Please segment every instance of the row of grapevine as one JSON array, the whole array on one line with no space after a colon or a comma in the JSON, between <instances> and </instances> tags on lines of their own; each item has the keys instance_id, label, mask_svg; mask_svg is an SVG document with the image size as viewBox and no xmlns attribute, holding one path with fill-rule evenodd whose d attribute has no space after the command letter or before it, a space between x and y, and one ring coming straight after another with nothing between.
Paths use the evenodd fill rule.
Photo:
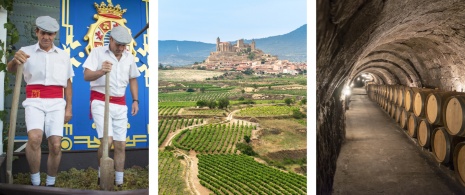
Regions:
<instances>
[{"instance_id":1,"label":"row of grapevine","mask_svg":"<svg viewBox=\"0 0 465 195\"><path fill-rule=\"evenodd\" d=\"M251 107L243 109L240 112L236 114L237 116L248 117L262 117L283 116L287 116L292 115L292 111L300 108L293 106L259 106L255 107Z\"/></svg>"},{"instance_id":2,"label":"row of grapevine","mask_svg":"<svg viewBox=\"0 0 465 195\"><path fill-rule=\"evenodd\" d=\"M173 142L174 146L186 150L195 150L196 152L207 153L233 153L238 152L234 145L238 142L242 140L245 135L251 136L251 130L257 127L247 124L239 124L239 120L237 123L219 124L212 124L200 126L196 127L191 130L186 130L179 136L175 138Z\"/></svg>"},{"instance_id":3,"label":"row of grapevine","mask_svg":"<svg viewBox=\"0 0 465 195\"><path fill-rule=\"evenodd\" d=\"M159 106L158 111L158 115L161 116L172 116L177 115L177 114L182 107L174 106Z\"/></svg>"},{"instance_id":4,"label":"row of grapevine","mask_svg":"<svg viewBox=\"0 0 465 195\"><path fill-rule=\"evenodd\" d=\"M189 192L186 183L184 179L183 172L185 171L185 167L177 160L172 152L167 152L159 151L158 156L158 194L162 195L163 194L169 195L174 194L188 194Z\"/></svg>"},{"instance_id":5,"label":"row of grapevine","mask_svg":"<svg viewBox=\"0 0 465 195\"><path fill-rule=\"evenodd\" d=\"M296 89L280 90L276 90L272 89L274 90L261 90L258 92L255 93L266 94L285 94L292 95L303 96L307 96L307 90L305 89Z\"/></svg>"},{"instance_id":6,"label":"row of grapevine","mask_svg":"<svg viewBox=\"0 0 465 195\"><path fill-rule=\"evenodd\" d=\"M278 170L257 162L251 157L245 155L227 154L200 154L196 156L199 158L198 168L199 166L199 173L198 177L203 185L212 191L216 194L257 194L262 195L273 194L280 195L278 194L293 195L306 194L306 177L304 176L293 173L288 173Z\"/></svg>"},{"instance_id":7,"label":"row of grapevine","mask_svg":"<svg viewBox=\"0 0 465 195\"><path fill-rule=\"evenodd\" d=\"M202 124L205 120L197 118L188 119L180 118L181 119L169 118L167 119L161 119L159 120L158 129L158 146L160 146L164 141L170 132L173 132L179 129L194 125Z\"/></svg>"},{"instance_id":8,"label":"row of grapevine","mask_svg":"<svg viewBox=\"0 0 465 195\"><path fill-rule=\"evenodd\" d=\"M174 102L168 101L164 102L158 102L158 106L160 107L162 106L166 106L183 107L191 107L196 106L196 102L192 101L172 101Z\"/></svg>"},{"instance_id":9,"label":"row of grapevine","mask_svg":"<svg viewBox=\"0 0 465 195\"><path fill-rule=\"evenodd\" d=\"M159 93L159 102L172 101L170 102L177 101L188 101L209 100L216 100L222 98L227 98L232 96L236 96L239 92L231 92L217 91L213 91L211 92L199 93L195 92L191 92L173 93Z\"/></svg>"}]
</instances>

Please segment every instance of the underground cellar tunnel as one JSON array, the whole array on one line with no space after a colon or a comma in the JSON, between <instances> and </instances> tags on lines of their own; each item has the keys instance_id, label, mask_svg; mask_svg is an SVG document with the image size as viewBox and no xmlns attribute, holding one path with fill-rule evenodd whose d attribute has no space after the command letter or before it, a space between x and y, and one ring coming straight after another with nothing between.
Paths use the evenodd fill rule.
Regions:
<instances>
[{"instance_id":1,"label":"underground cellar tunnel","mask_svg":"<svg viewBox=\"0 0 465 195\"><path fill-rule=\"evenodd\" d=\"M329 1L317 0L317 69L316 79L317 85L316 101L317 151L317 194L333 194L334 180L337 169L338 158L341 154L341 149L347 142L346 133L346 113L352 111L346 108L347 99L343 98L344 89L348 87L362 75L370 75L372 84L378 92L392 88L433 89L430 91L453 92L463 92L465 87L465 1L449 0L442 1L436 0L359 0L351 1L333 0ZM459 159L454 165L453 161L447 165L439 165L432 159L427 159L442 171L438 174L454 173L451 179L461 187L465 188L461 181L459 170L465 171L465 163L460 163L465 152L450 152L451 157ZM449 112L450 123L458 125L448 127L444 124L434 126L446 128L442 132L443 137L453 137L456 143L464 136L460 133L449 135L465 119L455 117L465 115L455 114L460 106L448 110L440 108L441 114ZM430 149L416 149L427 156L434 152ZM403 137L413 145L410 134L406 129ZM396 104L398 110L405 109L405 104ZM457 97L453 102L460 105L462 97ZM373 104L378 104L377 100L371 100L367 98ZM385 109L381 106L377 106L380 112ZM388 101L393 102L392 96ZM424 113L419 116L425 118ZM371 93L367 91L367 97Z\"/></svg>"}]
</instances>

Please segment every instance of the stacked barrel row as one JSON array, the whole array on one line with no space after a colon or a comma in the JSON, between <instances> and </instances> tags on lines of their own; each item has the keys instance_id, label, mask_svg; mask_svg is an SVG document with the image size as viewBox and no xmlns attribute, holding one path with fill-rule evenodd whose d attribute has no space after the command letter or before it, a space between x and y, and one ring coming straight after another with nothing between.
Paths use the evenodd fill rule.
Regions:
<instances>
[{"instance_id":1,"label":"stacked barrel row","mask_svg":"<svg viewBox=\"0 0 465 195\"><path fill-rule=\"evenodd\" d=\"M419 146L425 148L425 152L431 152L436 161L454 170L457 178L465 187L465 93L450 91L445 91L434 89L410 87L399 85L380 85L372 84L367 86L367 91L369 98L378 103L387 113L391 117L403 128L410 137L415 139Z\"/></svg>"}]
</instances>

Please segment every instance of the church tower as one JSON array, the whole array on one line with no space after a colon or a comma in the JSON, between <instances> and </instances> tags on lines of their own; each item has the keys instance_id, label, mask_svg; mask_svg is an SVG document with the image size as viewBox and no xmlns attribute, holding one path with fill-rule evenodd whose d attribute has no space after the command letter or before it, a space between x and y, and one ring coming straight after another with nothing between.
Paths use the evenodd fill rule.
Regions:
<instances>
[{"instance_id":1,"label":"church tower","mask_svg":"<svg viewBox=\"0 0 465 195\"><path fill-rule=\"evenodd\" d=\"M216 51L220 51L219 45L220 41L220 39L221 38L217 37L216 44Z\"/></svg>"},{"instance_id":2,"label":"church tower","mask_svg":"<svg viewBox=\"0 0 465 195\"><path fill-rule=\"evenodd\" d=\"M251 49L252 51L256 49L254 48L256 48L254 38L251 43Z\"/></svg>"}]
</instances>

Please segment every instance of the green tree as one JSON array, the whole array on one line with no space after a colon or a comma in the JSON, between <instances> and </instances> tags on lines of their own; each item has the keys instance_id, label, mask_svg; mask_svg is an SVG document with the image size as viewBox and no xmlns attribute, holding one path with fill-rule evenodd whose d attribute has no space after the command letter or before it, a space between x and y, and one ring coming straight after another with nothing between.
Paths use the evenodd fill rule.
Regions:
<instances>
[{"instance_id":1,"label":"green tree","mask_svg":"<svg viewBox=\"0 0 465 195\"><path fill-rule=\"evenodd\" d=\"M253 150L251 146L245 143L238 143L237 142L236 147L240 152L241 150L241 153L246 155L253 156L257 155L258 154L254 151Z\"/></svg>"},{"instance_id":2,"label":"green tree","mask_svg":"<svg viewBox=\"0 0 465 195\"><path fill-rule=\"evenodd\" d=\"M196 102L197 103L195 104L201 108L202 107L208 106L208 102L205 100L199 100Z\"/></svg>"},{"instance_id":3,"label":"green tree","mask_svg":"<svg viewBox=\"0 0 465 195\"><path fill-rule=\"evenodd\" d=\"M255 57L255 53L251 52L252 53L249 53L247 58L250 60L253 60Z\"/></svg>"},{"instance_id":4,"label":"green tree","mask_svg":"<svg viewBox=\"0 0 465 195\"><path fill-rule=\"evenodd\" d=\"M211 101L208 101L208 107L211 109L213 109L217 107L217 102L213 100L209 100Z\"/></svg>"},{"instance_id":5,"label":"green tree","mask_svg":"<svg viewBox=\"0 0 465 195\"><path fill-rule=\"evenodd\" d=\"M246 143L249 143L251 140L249 135L244 135L244 139Z\"/></svg>"},{"instance_id":6,"label":"green tree","mask_svg":"<svg viewBox=\"0 0 465 195\"><path fill-rule=\"evenodd\" d=\"M242 89L241 92L243 95L245 93L245 89Z\"/></svg>"},{"instance_id":7,"label":"green tree","mask_svg":"<svg viewBox=\"0 0 465 195\"><path fill-rule=\"evenodd\" d=\"M304 105L307 103L307 99L305 98L304 97L301 101L301 104Z\"/></svg>"},{"instance_id":8,"label":"green tree","mask_svg":"<svg viewBox=\"0 0 465 195\"><path fill-rule=\"evenodd\" d=\"M249 75L251 75L255 72L251 69L249 68L244 71L242 71L244 74Z\"/></svg>"},{"instance_id":9,"label":"green tree","mask_svg":"<svg viewBox=\"0 0 465 195\"><path fill-rule=\"evenodd\" d=\"M291 106L289 105L293 103L293 100L290 98L285 98L284 101L286 104L286 105Z\"/></svg>"},{"instance_id":10,"label":"green tree","mask_svg":"<svg viewBox=\"0 0 465 195\"><path fill-rule=\"evenodd\" d=\"M297 109L294 109L293 112L293 118L298 119L305 118L306 116L305 114L301 112Z\"/></svg>"},{"instance_id":11,"label":"green tree","mask_svg":"<svg viewBox=\"0 0 465 195\"><path fill-rule=\"evenodd\" d=\"M204 93L205 91L205 87L201 87L200 90L201 93Z\"/></svg>"},{"instance_id":12,"label":"green tree","mask_svg":"<svg viewBox=\"0 0 465 195\"><path fill-rule=\"evenodd\" d=\"M229 103L230 103L228 98L222 98L218 100L218 108L221 109L226 109L228 107Z\"/></svg>"},{"instance_id":13,"label":"green tree","mask_svg":"<svg viewBox=\"0 0 465 195\"><path fill-rule=\"evenodd\" d=\"M162 63L159 63L158 69L163 69L164 67Z\"/></svg>"}]
</instances>

